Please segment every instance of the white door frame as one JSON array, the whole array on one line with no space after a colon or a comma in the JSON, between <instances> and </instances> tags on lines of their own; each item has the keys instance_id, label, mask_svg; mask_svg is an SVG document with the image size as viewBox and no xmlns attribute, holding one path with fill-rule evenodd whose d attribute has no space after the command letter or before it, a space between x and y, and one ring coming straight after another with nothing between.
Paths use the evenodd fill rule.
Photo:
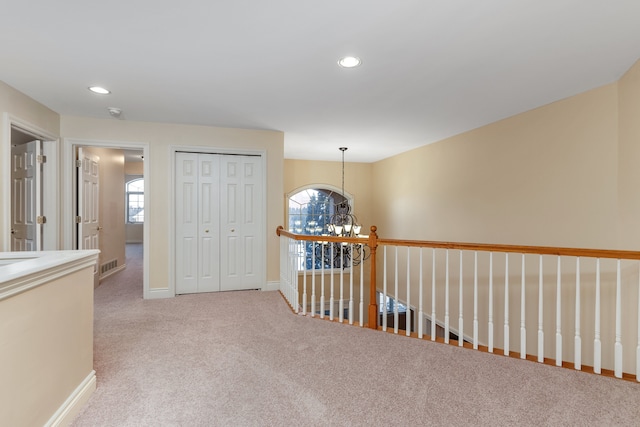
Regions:
<instances>
[{"instance_id":1,"label":"white door frame","mask_svg":"<svg viewBox=\"0 0 640 427\"><path fill-rule=\"evenodd\" d=\"M62 213L63 243L65 249L76 249L76 235L75 211L76 197L75 190L76 186L75 159L76 148L80 146L130 150L141 150L144 156L143 169L143 176L146 181L149 176L149 163L151 159L149 151L149 143L145 142L117 141L94 140L71 138L63 138L62 173L64 196ZM149 222L145 220L143 224L143 245L145 249L143 253L143 298L148 299L150 294L149 281ZM144 190L145 216L150 215L150 197L149 186L145 184Z\"/></svg>"},{"instance_id":2,"label":"white door frame","mask_svg":"<svg viewBox=\"0 0 640 427\"><path fill-rule=\"evenodd\" d=\"M1 225L6 232L0 249L5 248L6 252L11 250L11 236L8 232L11 227L11 144L11 131L12 127L18 128L25 133L33 135L35 139L52 142L43 146L43 154L47 156L48 167L44 169L42 190L45 195L42 208L47 217L47 223L53 227L45 227L43 238L45 244L43 249L48 250L60 249L61 226L58 214L60 210L60 182L58 172L59 137L29 122L5 112L2 117L5 125L3 138L5 142L2 155L5 164L0 166L2 185L2 198L3 224Z\"/></svg>"},{"instance_id":3,"label":"white door frame","mask_svg":"<svg viewBox=\"0 0 640 427\"><path fill-rule=\"evenodd\" d=\"M169 236L169 287L168 292L169 296L175 296L175 278L176 268L175 245L176 225L175 204L176 196L175 192L176 184L176 173L175 168L176 156L176 152L186 152L212 154L245 155L260 156L262 164L262 175L263 186L262 191L263 195L262 200L262 232L264 233L261 251L263 255L262 264L263 268L262 275L260 282L265 284L263 289L267 289L266 279L267 271L267 240L266 236L267 216L267 154L266 150L254 149L236 149L207 146L192 146L170 145L169 150L170 188L169 194L170 196L169 205L171 208L169 214L170 229Z\"/></svg>"}]
</instances>

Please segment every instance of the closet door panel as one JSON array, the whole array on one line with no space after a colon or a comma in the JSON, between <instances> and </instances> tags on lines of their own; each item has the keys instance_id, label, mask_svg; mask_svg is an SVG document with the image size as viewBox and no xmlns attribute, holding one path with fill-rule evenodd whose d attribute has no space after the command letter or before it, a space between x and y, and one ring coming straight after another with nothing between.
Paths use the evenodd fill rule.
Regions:
<instances>
[{"instance_id":1,"label":"closet door panel","mask_svg":"<svg viewBox=\"0 0 640 427\"><path fill-rule=\"evenodd\" d=\"M176 294L194 293L198 291L198 263L198 162L197 154L185 153L176 153L176 185L175 194L176 204L175 208L176 220Z\"/></svg>"}]
</instances>

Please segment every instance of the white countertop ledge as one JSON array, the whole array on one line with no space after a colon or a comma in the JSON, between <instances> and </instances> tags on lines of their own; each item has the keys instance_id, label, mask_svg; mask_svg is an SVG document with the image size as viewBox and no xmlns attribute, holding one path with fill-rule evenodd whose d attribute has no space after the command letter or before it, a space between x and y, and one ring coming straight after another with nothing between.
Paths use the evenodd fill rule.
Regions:
<instances>
[{"instance_id":1,"label":"white countertop ledge","mask_svg":"<svg viewBox=\"0 0 640 427\"><path fill-rule=\"evenodd\" d=\"M96 264L99 252L98 250L68 250L63 251L17 252L0 252L0 300L10 297L79 270Z\"/></svg>"}]
</instances>

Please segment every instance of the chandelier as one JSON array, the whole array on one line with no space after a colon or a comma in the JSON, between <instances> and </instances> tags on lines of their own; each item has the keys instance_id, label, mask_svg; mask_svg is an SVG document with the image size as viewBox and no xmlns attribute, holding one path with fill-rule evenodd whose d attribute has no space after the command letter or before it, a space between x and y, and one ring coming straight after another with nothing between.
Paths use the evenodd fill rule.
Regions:
<instances>
[{"instance_id":1,"label":"chandelier","mask_svg":"<svg viewBox=\"0 0 640 427\"><path fill-rule=\"evenodd\" d=\"M342 202L335 205L335 213L329 218L328 230L331 235L345 237L356 237L360 234L361 226L358 222L357 217L351 213L351 207L345 195L344 186L344 171L345 163L344 158L347 147L340 147L339 149L342 153Z\"/></svg>"},{"instance_id":2,"label":"chandelier","mask_svg":"<svg viewBox=\"0 0 640 427\"><path fill-rule=\"evenodd\" d=\"M342 153L342 201L335 205L335 212L330 218L327 227L329 235L341 237L369 237L360 234L362 226L358 221L356 216L351 211L351 207L348 200L345 196L344 185L344 158L347 147L340 147L339 149ZM339 268L345 268L358 265L369 257L370 253L365 245L342 242L327 243L319 247L321 252L320 256L334 267Z\"/></svg>"}]
</instances>

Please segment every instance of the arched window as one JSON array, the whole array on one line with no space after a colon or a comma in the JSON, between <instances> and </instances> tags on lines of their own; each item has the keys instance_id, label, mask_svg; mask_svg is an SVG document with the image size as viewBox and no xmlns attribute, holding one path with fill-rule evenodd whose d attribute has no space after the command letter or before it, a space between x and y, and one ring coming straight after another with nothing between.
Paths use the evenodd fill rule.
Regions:
<instances>
[{"instance_id":1,"label":"arched window","mask_svg":"<svg viewBox=\"0 0 640 427\"><path fill-rule=\"evenodd\" d=\"M328 226L332 217L336 212L336 206L347 200L352 206L352 197L347 194L343 196L340 190L326 185L313 185L296 190L288 196L288 231L298 234L317 235L326 235L330 234ZM321 255L319 251L322 247L312 242L300 242L299 249L300 253L298 270L307 269L331 268L331 258ZM340 268L342 261L335 261L333 267Z\"/></svg>"},{"instance_id":2,"label":"arched window","mask_svg":"<svg viewBox=\"0 0 640 427\"><path fill-rule=\"evenodd\" d=\"M138 178L127 182L125 186L127 213L127 223L144 223L144 178Z\"/></svg>"},{"instance_id":3,"label":"arched window","mask_svg":"<svg viewBox=\"0 0 640 427\"><path fill-rule=\"evenodd\" d=\"M288 202L288 228L290 232L300 234L315 235L330 234L327 227L331 217L335 212L335 206L348 199L350 205L353 205L351 198L347 195L343 196L339 190L326 186L311 186L297 191L289 195Z\"/></svg>"}]
</instances>

